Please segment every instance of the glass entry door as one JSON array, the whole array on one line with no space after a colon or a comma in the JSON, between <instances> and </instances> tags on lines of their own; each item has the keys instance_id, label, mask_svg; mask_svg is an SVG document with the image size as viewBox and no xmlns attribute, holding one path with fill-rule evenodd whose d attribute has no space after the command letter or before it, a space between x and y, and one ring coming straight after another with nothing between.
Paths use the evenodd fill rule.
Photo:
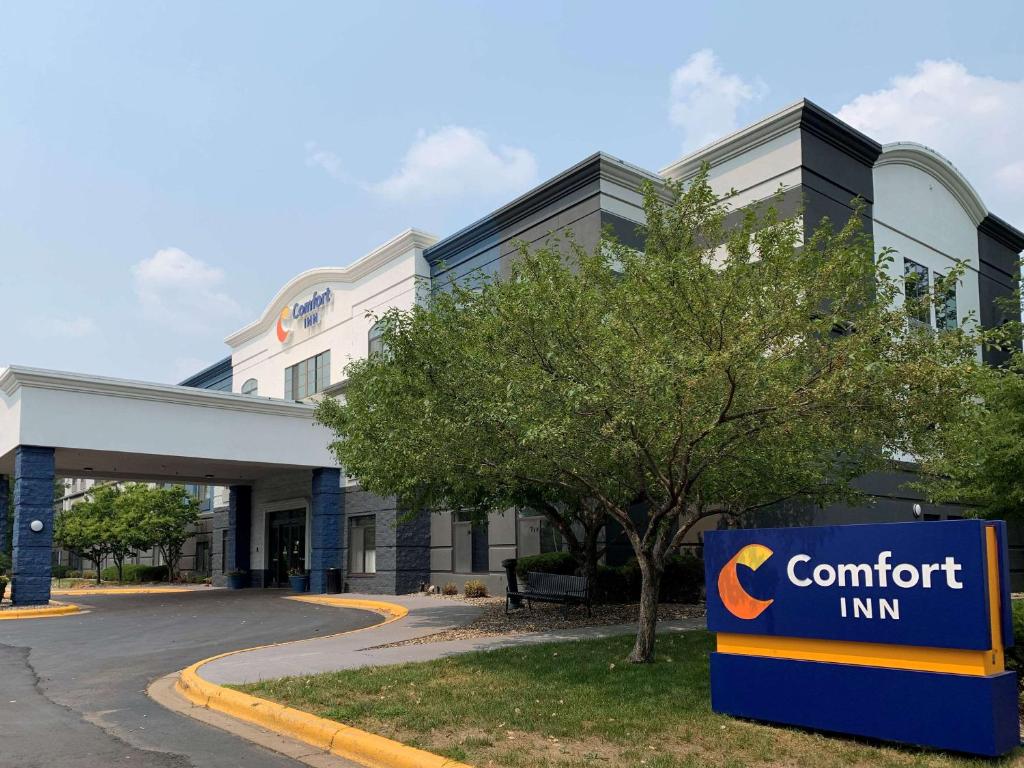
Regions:
<instances>
[{"instance_id":1,"label":"glass entry door","mask_svg":"<svg viewBox=\"0 0 1024 768\"><path fill-rule=\"evenodd\" d=\"M274 586L287 586L289 570L296 569L304 570L306 566L306 516L303 510L272 512L268 516L268 566L270 583Z\"/></svg>"}]
</instances>

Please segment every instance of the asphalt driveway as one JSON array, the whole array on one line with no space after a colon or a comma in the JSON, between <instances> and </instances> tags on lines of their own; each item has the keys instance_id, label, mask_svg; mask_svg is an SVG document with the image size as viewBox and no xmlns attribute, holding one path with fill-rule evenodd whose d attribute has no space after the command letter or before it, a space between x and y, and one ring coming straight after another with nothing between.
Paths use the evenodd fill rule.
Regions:
<instances>
[{"instance_id":1,"label":"asphalt driveway","mask_svg":"<svg viewBox=\"0 0 1024 768\"><path fill-rule=\"evenodd\" d=\"M372 613L283 600L284 591L212 591L168 594L95 596L74 599L87 613L57 618L0 622L0 768L136 766L147 768L278 768L300 764L217 729L169 711L152 701L145 692L150 681L216 654L262 644L327 635L379 623L382 618Z\"/></svg>"}]
</instances>

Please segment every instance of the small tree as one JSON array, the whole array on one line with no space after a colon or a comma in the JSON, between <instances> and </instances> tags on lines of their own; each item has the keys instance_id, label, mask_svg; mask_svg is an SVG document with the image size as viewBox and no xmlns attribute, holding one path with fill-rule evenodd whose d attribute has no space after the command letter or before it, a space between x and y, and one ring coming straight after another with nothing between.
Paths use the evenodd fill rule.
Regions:
<instances>
[{"instance_id":1,"label":"small tree","mask_svg":"<svg viewBox=\"0 0 1024 768\"><path fill-rule=\"evenodd\" d=\"M168 581L176 579L183 546L188 539L199 518L198 502L183 486L178 485L167 488L144 488L140 486L133 491L130 504L131 518L137 526L139 537L155 546L161 553L168 568Z\"/></svg>"},{"instance_id":2,"label":"small tree","mask_svg":"<svg viewBox=\"0 0 1024 768\"><path fill-rule=\"evenodd\" d=\"M113 512L109 496L101 492L104 487L98 487L86 499L77 503L57 516L54 527L54 539L57 544L81 557L94 563L96 584L101 583L102 560L112 551L110 532L111 520Z\"/></svg>"},{"instance_id":3,"label":"small tree","mask_svg":"<svg viewBox=\"0 0 1024 768\"><path fill-rule=\"evenodd\" d=\"M339 435L334 447L346 470L377 492L458 504L475 497L493 503L531 493L565 516L584 504L621 525L637 558L642 580L639 627L630 661L653 661L658 592L667 557L699 520L712 515L734 516L792 499L815 505L861 498L849 481L890 464L888 457L912 452L923 434L955 418L969 399L975 340L963 328L939 334L915 330L913 301L896 302L903 285L889 274L890 254L875 255L856 214L837 232L826 220L805 241L801 221L748 211L739 225L726 229L726 210L708 184L705 170L688 187L667 183L667 197L650 187L645 195L644 251L636 251L607 240L590 253L570 241L533 250L523 245L507 279L451 287L408 313L391 312L389 354L349 368L348 403L321 407L324 419ZM438 461L436 474L377 472L371 450L398 467L413 453L415 467ZM401 417L392 421L381 413L390 408Z\"/></svg>"}]
</instances>

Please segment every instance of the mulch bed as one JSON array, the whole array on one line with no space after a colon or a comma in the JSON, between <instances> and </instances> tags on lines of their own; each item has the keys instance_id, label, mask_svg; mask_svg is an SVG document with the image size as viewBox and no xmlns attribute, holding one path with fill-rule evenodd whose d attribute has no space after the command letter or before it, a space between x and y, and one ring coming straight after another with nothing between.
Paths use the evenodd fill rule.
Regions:
<instances>
[{"instance_id":1,"label":"mulch bed","mask_svg":"<svg viewBox=\"0 0 1024 768\"><path fill-rule=\"evenodd\" d=\"M584 608L572 606L567 619L563 614L563 607L559 605L534 603L532 612L525 608L513 610L506 616L504 597L474 598L435 596L438 600L458 600L482 608L482 613L468 625L404 641L377 646L381 648L433 643L444 641L572 629L584 627L628 624L638 621L639 604L603 605L593 605L593 617L588 617ZM699 618L705 616L705 605L659 604L658 615L660 621L687 618Z\"/></svg>"}]
</instances>

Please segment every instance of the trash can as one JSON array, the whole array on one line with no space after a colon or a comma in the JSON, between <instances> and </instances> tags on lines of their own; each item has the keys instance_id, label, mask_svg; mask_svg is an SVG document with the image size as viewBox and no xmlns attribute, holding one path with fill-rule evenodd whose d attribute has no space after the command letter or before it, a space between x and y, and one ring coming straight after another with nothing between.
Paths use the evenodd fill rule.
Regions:
<instances>
[{"instance_id":1,"label":"trash can","mask_svg":"<svg viewBox=\"0 0 1024 768\"><path fill-rule=\"evenodd\" d=\"M507 589L510 593L518 591L518 587L516 571L517 558L510 558L502 561L501 564L506 571L507 583ZM514 596L510 598L511 605L517 608L522 607L522 603L521 598Z\"/></svg>"},{"instance_id":2,"label":"trash can","mask_svg":"<svg viewBox=\"0 0 1024 768\"><path fill-rule=\"evenodd\" d=\"M326 574L326 592L329 594L336 594L341 593L342 589L341 582L341 571L337 568L328 568Z\"/></svg>"}]
</instances>

